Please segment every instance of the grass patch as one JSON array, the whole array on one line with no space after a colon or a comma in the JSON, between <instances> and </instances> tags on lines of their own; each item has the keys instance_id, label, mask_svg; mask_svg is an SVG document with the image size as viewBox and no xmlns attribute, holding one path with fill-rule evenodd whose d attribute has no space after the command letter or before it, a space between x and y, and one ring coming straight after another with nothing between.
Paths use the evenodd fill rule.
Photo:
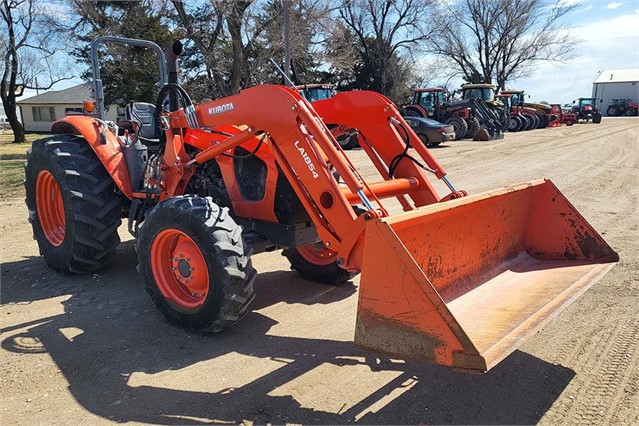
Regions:
<instances>
[{"instance_id":1,"label":"grass patch","mask_svg":"<svg viewBox=\"0 0 639 426\"><path fill-rule=\"evenodd\" d=\"M9 131L0 131L0 200L4 200L14 198L23 198L25 194L24 189L24 164L26 160L27 152L34 140L44 137L46 135L40 134L26 134L27 143L12 143L13 139L13 133Z\"/></svg>"}]
</instances>

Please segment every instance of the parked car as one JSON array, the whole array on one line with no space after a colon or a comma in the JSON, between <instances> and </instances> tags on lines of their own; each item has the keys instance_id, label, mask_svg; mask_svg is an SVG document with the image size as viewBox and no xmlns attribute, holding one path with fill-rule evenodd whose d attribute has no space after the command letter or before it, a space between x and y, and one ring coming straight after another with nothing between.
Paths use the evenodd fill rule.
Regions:
<instances>
[{"instance_id":1,"label":"parked car","mask_svg":"<svg viewBox=\"0 0 639 426\"><path fill-rule=\"evenodd\" d=\"M571 112L572 110L572 104L570 103L566 103L562 105L561 104L561 109L563 113Z\"/></svg>"},{"instance_id":2,"label":"parked car","mask_svg":"<svg viewBox=\"0 0 639 426\"><path fill-rule=\"evenodd\" d=\"M409 117L403 117L423 143L427 146L437 146L444 142L454 140L456 135L455 134L454 127L451 125L444 124L432 119L420 117Z\"/></svg>"}]
</instances>

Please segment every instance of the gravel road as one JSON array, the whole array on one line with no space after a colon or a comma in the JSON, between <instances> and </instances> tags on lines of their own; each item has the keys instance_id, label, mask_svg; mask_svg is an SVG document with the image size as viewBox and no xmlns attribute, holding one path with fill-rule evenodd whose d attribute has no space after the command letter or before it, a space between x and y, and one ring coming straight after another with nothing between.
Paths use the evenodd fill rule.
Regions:
<instances>
[{"instance_id":1,"label":"gravel road","mask_svg":"<svg viewBox=\"0 0 639 426\"><path fill-rule=\"evenodd\" d=\"M222 335L204 337L190 334L167 324L146 295L137 272L134 245L123 226L116 261L109 269L90 276L61 276L48 269L38 254L22 198L0 203L1 280L0 424L96 424L119 422L162 424L237 423L376 424L639 424L639 118L605 118L600 125L587 124L510 134L504 140L488 142L457 141L432 150L456 186L474 193L548 176L622 258L606 276L525 344L486 375L469 375L425 363L378 358L358 349L352 344L359 279L335 288L301 280L278 252L254 255L254 265L260 273L255 284L258 295L248 316ZM362 163L366 154L358 150L348 153L365 175L373 171Z\"/></svg>"}]
</instances>

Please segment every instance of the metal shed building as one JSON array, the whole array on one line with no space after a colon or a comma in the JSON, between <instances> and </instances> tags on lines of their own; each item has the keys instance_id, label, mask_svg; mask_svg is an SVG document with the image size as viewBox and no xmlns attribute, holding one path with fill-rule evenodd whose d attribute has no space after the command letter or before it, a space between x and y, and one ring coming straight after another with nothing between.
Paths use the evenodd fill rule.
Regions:
<instances>
[{"instance_id":1,"label":"metal shed building","mask_svg":"<svg viewBox=\"0 0 639 426\"><path fill-rule=\"evenodd\" d=\"M605 114L608 106L612 104L612 99L630 99L634 103L638 102L639 96L639 69L621 69L619 70L603 70L593 82L592 97L598 98L602 99L601 108L602 114Z\"/></svg>"}]
</instances>

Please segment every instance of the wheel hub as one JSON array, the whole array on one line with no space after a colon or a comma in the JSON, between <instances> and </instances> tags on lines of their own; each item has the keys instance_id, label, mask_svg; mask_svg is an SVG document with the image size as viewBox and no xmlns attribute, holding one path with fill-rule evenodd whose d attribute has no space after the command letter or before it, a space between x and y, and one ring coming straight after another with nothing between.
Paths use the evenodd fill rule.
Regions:
<instances>
[{"instance_id":1,"label":"wheel hub","mask_svg":"<svg viewBox=\"0 0 639 426\"><path fill-rule=\"evenodd\" d=\"M192 270L190 265L188 261L188 259L180 259L177 265L177 269L182 276L186 278L190 277L191 275Z\"/></svg>"},{"instance_id":2,"label":"wheel hub","mask_svg":"<svg viewBox=\"0 0 639 426\"><path fill-rule=\"evenodd\" d=\"M152 247L152 264L153 272L159 288L163 295L180 307L186 309L196 308L204 302L209 290L209 279L205 259L194 240L180 230L174 229L166 229L157 236Z\"/></svg>"},{"instance_id":3,"label":"wheel hub","mask_svg":"<svg viewBox=\"0 0 639 426\"><path fill-rule=\"evenodd\" d=\"M336 261L337 257L336 252L327 248L321 243L317 243L297 248L298 253L304 258L310 262L317 265L328 265Z\"/></svg>"},{"instance_id":4,"label":"wheel hub","mask_svg":"<svg viewBox=\"0 0 639 426\"><path fill-rule=\"evenodd\" d=\"M61 190L54 176L47 170L43 170L37 175L35 192L38 217L44 235L50 244L56 247L60 246L64 241L66 230L66 221L64 207Z\"/></svg>"}]
</instances>

